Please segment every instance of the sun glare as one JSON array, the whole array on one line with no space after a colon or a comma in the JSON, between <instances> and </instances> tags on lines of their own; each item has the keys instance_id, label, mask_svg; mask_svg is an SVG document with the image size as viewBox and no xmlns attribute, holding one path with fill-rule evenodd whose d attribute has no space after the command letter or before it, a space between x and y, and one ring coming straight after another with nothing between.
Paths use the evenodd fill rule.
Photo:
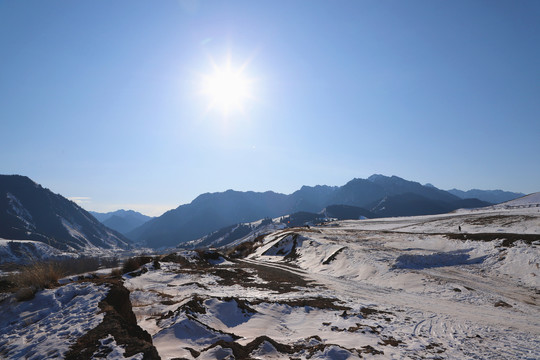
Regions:
<instances>
[{"instance_id":1,"label":"sun glare","mask_svg":"<svg viewBox=\"0 0 540 360\"><path fill-rule=\"evenodd\" d=\"M243 111L246 100L252 97L251 88L251 80L243 74L245 65L236 69L232 67L231 63L229 60L226 65L222 67L214 65L214 73L203 76L202 93L210 99L209 109L215 109L220 110L225 116L234 111Z\"/></svg>"}]
</instances>

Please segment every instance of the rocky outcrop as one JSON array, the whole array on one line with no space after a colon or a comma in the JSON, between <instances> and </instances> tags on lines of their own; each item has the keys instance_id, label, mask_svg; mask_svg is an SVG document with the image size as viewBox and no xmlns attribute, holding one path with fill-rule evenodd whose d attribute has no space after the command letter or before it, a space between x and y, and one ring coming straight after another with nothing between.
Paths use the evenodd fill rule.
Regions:
<instances>
[{"instance_id":1,"label":"rocky outcrop","mask_svg":"<svg viewBox=\"0 0 540 360\"><path fill-rule=\"evenodd\" d=\"M105 281L110 288L108 295L100 302L99 307L105 314L103 322L80 338L75 343L65 357L66 360L90 360L100 347L100 340L112 336L118 345L124 348L125 351L124 356L128 357L136 354L143 353L143 359L151 360L160 359L156 348L153 346L150 334L138 326L132 307L129 296L130 292L123 285L120 280L109 280ZM103 282L103 280L98 280L98 282Z\"/></svg>"}]
</instances>

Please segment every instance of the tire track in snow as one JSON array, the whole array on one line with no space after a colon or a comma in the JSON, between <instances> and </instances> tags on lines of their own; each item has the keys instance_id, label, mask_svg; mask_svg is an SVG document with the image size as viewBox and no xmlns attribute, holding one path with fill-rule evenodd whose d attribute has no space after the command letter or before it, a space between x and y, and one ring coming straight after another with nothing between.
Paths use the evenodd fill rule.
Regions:
<instances>
[{"instance_id":1,"label":"tire track in snow","mask_svg":"<svg viewBox=\"0 0 540 360\"><path fill-rule=\"evenodd\" d=\"M533 290L517 285L513 282L501 276L494 278L492 276L480 275L475 274L470 271L463 270L458 268L432 268L419 271L419 272L434 279L444 281L448 283L456 283L472 289L476 291L481 291L489 295L502 297L524 304L538 308L540 306L537 295L533 294Z\"/></svg>"},{"instance_id":2,"label":"tire track in snow","mask_svg":"<svg viewBox=\"0 0 540 360\"><path fill-rule=\"evenodd\" d=\"M435 343L443 344L447 351L446 355L451 357L467 354L473 358L478 358L478 352L489 358L496 359L512 358L533 358L540 353L540 344L538 338L540 334L540 320L522 312L508 309L494 309L489 305L479 305L438 298L435 294L418 294L324 274L314 273L285 264L249 259L241 262L274 268L293 273L319 284L324 284L324 288L320 288L320 296L330 296L356 303L360 300L368 304L374 304L399 316L398 320L401 334L407 338L407 333L402 330L410 327L409 336L425 347ZM466 276L470 274L451 270L445 280L443 274L448 268L441 268L432 274L444 280L460 283L467 280L467 284L493 295L493 291L497 289L493 280L489 281L487 286L482 284L487 280L482 276ZM414 325L407 324L402 320L407 317L412 319ZM485 337L477 337L478 334L489 334ZM526 354L537 354L532 357Z\"/></svg>"}]
</instances>

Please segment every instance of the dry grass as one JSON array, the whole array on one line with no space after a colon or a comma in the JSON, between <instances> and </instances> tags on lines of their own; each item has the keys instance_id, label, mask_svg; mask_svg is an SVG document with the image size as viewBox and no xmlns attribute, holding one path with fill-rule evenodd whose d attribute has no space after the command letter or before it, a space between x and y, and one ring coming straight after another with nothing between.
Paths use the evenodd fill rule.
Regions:
<instances>
[{"instance_id":1,"label":"dry grass","mask_svg":"<svg viewBox=\"0 0 540 360\"><path fill-rule=\"evenodd\" d=\"M7 280L12 284L13 288L18 289L28 287L39 289L54 287L58 284L58 280L64 276L65 276L66 272L58 262L37 262L23 267L19 273L7 277Z\"/></svg>"},{"instance_id":2,"label":"dry grass","mask_svg":"<svg viewBox=\"0 0 540 360\"><path fill-rule=\"evenodd\" d=\"M113 268L110 275L113 277L121 277L123 275L122 270L121 268L115 268L114 270Z\"/></svg>"},{"instance_id":3,"label":"dry grass","mask_svg":"<svg viewBox=\"0 0 540 360\"><path fill-rule=\"evenodd\" d=\"M261 234L252 241L246 241L229 250L226 255L232 259L243 258L247 257L249 255L254 252L257 248L261 246L265 237L269 234Z\"/></svg>"},{"instance_id":4,"label":"dry grass","mask_svg":"<svg viewBox=\"0 0 540 360\"><path fill-rule=\"evenodd\" d=\"M7 292L28 293L21 298L32 298L34 293L42 289L58 286L58 280L63 277L76 274L80 274L94 271L98 269L102 266L111 266L118 262L117 258L103 259L88 257L83 258L43 261L36 260L29 264L23 265L17 265L15 272L0 279L0 292Z\"/></svg>"},{"instance_id":5,"label":"dry grass","mask_svg":"<svg viewBox=\"0 0 540 360\"><path fill-rule=\"evenodd\" d=\"M152 257L148 256L138 256L127 259L122 266L122 274L125 274L136 270L143 265L150 262L154 260L158 260L158 258L154 259Z\"/></svg>"}]
</instances>

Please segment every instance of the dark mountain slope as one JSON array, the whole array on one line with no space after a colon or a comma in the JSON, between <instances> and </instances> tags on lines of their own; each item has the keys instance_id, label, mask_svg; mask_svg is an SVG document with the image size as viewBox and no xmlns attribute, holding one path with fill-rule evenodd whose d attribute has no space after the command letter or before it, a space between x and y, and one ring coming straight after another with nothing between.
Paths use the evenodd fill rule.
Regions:
<instances>
[{"instance_id":1,"label":"dark mountain slope","mask_svg":"<svg viewBox=\"0 0 540 360\"><path fill-rule=\"evenodd\" d=\"M153 218L132 210L122 210L106 213L90 212L93 216L101 222L108 227L121 233L125 235L129 232L145 223Z\"/></svg>"},{"instance_id":2,"label":"dark mountain slope","mask_svg":"<svg viewBox=\"0 0 540 360\"><path fill-rule=\"evenodd\" d=\"M371 211L378 217L410 216L438 214L445 213L461 208L474 208L488 206L492 204L484 202L477 199L459 199L450 202L446 202L438 200L430 199L420 195L411 193L395 195L386 197L370 206Z\"/></svg>"},{"instance_id":3,"label":"dark mountain slope","mask_svg":"<svg viewBox=\"0 0 540 360\"><path fill-rule=\"evenodd\" d=\"M167 212L160 217L151 220L128 234L131 239L141 242L153 247L168 247L175 246L179 243L195 239L229 225L244 222L249 222L268 217L273 217L288 213L292 206L289 198L285 195L272 192L259 193L253 192L241 192L230 190L222 193L208 193L199 196L191 203Z\"/></svg>"},{"instance_id":4,"label":"dark mountain slope","mask_svg":"<svg viewBox=\"0 0 540 360\"><path fill-rule=\"evenodd\" d=\"M337 189L329 198L325 206L332 204L350 205L353 206L364 207L369 204L382 198L387 195L383 187L368 180L364 179L353 179L343 186Z\"/></svg>"},{"instance_id":5,"label":"dark mountain slope","mask_svg":"<svg viewBox=\"0 0 540 360\"><path fill-rule=\"evenodd\" d=\"M466 191L463 191L455 189L450 189L448 192L463 199L471 198L475 198L489 203L496 204L508 201L513 200L520 197L525 196L525 194L505 191L499 190L482 190L474 189Z\"/></svg>"},{"instance_id":6,"label":"dark mountain slope","mask_svg":"<svg viewBox=\"0 0 540 360\"><path fill-rule=\"evenodd\" d=\"M219 229L236 224L301 212L318 213L323 209L332 205L345 205L364 209L358 210L333 208L339 219L346 215L356 219L360 216L371 217L417 215L444 213L460 207L471 207L472 201L462 202L460 198L449 193L431 186L426 186L394 176L373 175L368 179L353 179L342 187L319 186L312 187L304 186L299 190L289 195L267 192L263 193L228 191L222 193L204 194L195 199L192 203L180 206L146 223L127 234L131 239L155 248L175 246L183 242L197 239ZM488 204L479 202L477 206L484 206Z\"/></svg>"},{"instance_id":7,"label":"dark mountain slope","mask_svg":"<svg viewBox=\"0 0 540 360\"><path fill-rule=\"evenodd\" d=\"M324 186L318 185L313 187L307 186L302 186L302 188L289 195L292 207L290 211L294 212L302 211L311 212L316 212L323 208L328 202L331 197L339 187Z\"/></svg>"},{"instance_id":8,"label":"dark mountain slope","mask_svg":"<svg viewBox=\"0 0 540 360\"><path fill-rule=\"evenodd\" d=\"M386 197L373 204L369 209L379 217L412 216L445 213L454 209L446 203L434 200L412 193L408 193L406 194L394 195Z\"/></svg>"},{"instance_id":9,"label":"dark mountain slope","mask_svg":"<svg viewBox=\"0 0 540 360\"><path fill-rule=\"evenodd\" d=\"M106 227L86 211L71 201L37 184L27 177L16 175L0 175L0 237L9 239L41 241L59 249L66 250L72 249L79 250L96 247L105 248L128 248L129 241L122 235Z\"/></svg>"},{"instance_id":10,"label":"dark mountain slope","mask_svg":"<svg viewBox=\"0 0 540 360\"><path fill-rule=\"evenodd\" d=\"M365 209L353 206L347 205L331 205L326 207L323 212L326 216L330 218L335 218L339 220L356 220L362 218L373 218L377 216L373 213Z\"/></svg>"},{"instance_id":11,"label":"dark mountain slope","mask_svg":"<svg viewBox=\"0 0 540 360\"><path fill-rule=\"evenodd\" d=\"M406 180L396 176L387 177L382 175L377 174L369 177L368 180L382 187L387 196L410 193L419 195L428 199L449 202L457 201L460 198L443 190L438 189L433 186L429 186L421 185L420 183Z\"/></svg>"}]
</instances>

